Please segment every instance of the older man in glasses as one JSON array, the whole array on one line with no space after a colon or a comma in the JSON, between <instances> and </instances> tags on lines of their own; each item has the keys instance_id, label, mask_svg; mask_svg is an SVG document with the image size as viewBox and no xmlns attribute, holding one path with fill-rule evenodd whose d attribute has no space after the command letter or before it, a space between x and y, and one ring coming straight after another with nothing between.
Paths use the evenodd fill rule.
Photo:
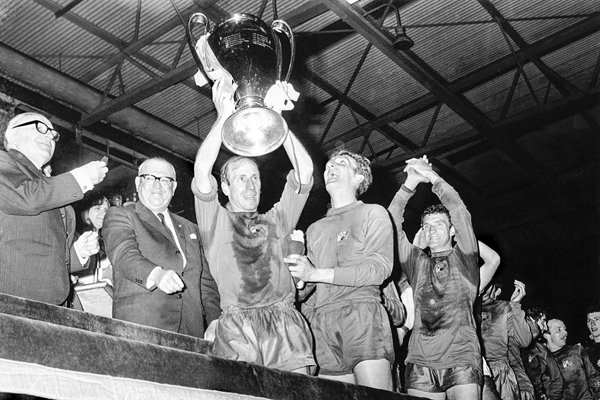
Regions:
<instances>
[{"instance_id":1,"label":"older man in glasses","mask_svg":"<svg viewBox=\"0 0 600 400\"><path fill-rule=\"evenodd\" d=\"M203 338L205 318L209 323L220 315L219 297L216 285L210 273L201 248L200 236L197 225L169 211L168 207L177 187L176 175L173 165L161 158L151 158L140 164L135 183L140 202L109 209L103 224L103 235L108 256L114 269L113 317L145 325Z\"/></svg>"},{"instance_id":2,"label":"older man in glasses","mask_svg":"<svg viewBox=\"0 0 600 400\"><path fill-rule=\"evenodd\" d=\"M103 180L108 170L105 162L93 161L69 172L54 176L46 176L43 170L53 156L56 144L60 136L48 119L41 114L29 112L15 116L8 122L3 141L5 150L0 150L0 292L59 305L65 305L70 291L69 271L81 269L89 256L98 252L97 236L91 233L83 235L74 243L75 215L69 204L83 198L84 193Z\"/></svg>"}]
</instances>

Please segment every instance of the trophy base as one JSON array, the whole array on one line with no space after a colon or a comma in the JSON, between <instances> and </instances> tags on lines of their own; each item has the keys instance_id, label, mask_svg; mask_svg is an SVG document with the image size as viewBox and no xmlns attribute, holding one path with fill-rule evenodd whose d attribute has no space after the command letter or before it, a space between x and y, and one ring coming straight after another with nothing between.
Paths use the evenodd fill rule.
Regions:
<instances>
[{"instance_id":1,"label":"trophy base","mask_svg":"<svg viewBox=\"0 0 600 400\"><path fill-rule=\"evenodd\" d=\"M283 143L287 136L288 132L287 124L282 116L277 112L262 106L253 106L238 110L227 119L224 124L222 133L223 143L229 150L236 154L244 156L253 157L263 155L271 152L278 148Z\"/></svg>"}]
</instances>

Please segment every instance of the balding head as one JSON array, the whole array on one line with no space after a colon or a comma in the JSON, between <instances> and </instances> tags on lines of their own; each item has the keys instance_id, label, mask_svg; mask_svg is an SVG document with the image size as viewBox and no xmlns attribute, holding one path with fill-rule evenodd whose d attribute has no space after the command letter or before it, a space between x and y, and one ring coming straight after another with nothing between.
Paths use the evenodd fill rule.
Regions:
<instances>
[{"instance_id":1,"label":"balding head","mask_svg":"<svg viewBox=\"0 0 600 400\"><path fill-rule=\"evenodd\" d=\"M552 351L557 351L566 345L568 333L564 322L558 319L550 319L547 324L548 326L548 331L543 334L546 341L548 349Z\"/></svg>"},{"instance_id":2,"label":"balding head","mask_svg":"<svg viewBox=\"0 0 600 400\"><path fill-rule=\"evenodd\" d=\"M49 119L39 113L31 112L26 112L15 116L8 122L4 137L4 146L6 150L13 149L17 150L23 154L35 165L40 168L50 160L54 153L56 143L51 134L41 134L36 127L35 120L53 130L53 126Z\"/></svg>"}]
</instances>

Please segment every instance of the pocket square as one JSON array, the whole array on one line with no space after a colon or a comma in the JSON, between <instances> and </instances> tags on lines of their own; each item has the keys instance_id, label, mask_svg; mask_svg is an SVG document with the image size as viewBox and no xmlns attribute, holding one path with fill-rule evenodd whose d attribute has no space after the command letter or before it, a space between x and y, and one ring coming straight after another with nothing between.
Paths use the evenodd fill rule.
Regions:
<instances>
[{"instance_id":1,"label":"pocket square","mask_svg":"<svg viewBox=\"0 0 600 400\"><path fill-rule=\"evenodd\" d=\"M191 233L190 235L190 239L195 240L197 239L197 235L195 233Z\"/></svg>"}]
</instances>

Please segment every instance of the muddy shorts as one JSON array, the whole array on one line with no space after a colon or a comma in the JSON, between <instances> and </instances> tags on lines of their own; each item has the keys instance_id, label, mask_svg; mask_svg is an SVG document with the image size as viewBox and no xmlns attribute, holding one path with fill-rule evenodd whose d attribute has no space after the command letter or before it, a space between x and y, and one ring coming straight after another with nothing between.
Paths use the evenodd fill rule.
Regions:
<instances>
[{"instance_id":1,"label":"muddy shorts","mask_svg":"<svg viewBox=\"0 0 600 400\"><path fill-rule=\"evenodd\" d=\"M311 327L315 338L317 363L321 374L330 375L343 375L353 373L354 367L361 361L370 360L387 359L393 366L394 354L392 334L388 316L384 307L377 299L362 299L333 304L316 308L311 318Z\"/></svg>"},{"instance_id":2,"label":"muddy shorts","mask_svg":"<svg viewBox=\"0 0 600 400\"><path fill-rule=\"evenodd\" d=\"M483 376L480 369L473 367L458 367L439 369L433 369L422 366L418 366L412 363L407 363L405 368L406 388L411 389L434 393L445 392L454 386L472 384L482 385L483 381Z\"/></svg>"},{"instance_id":3,"label":"muddy shorts","mask_svg":"<svg viewBox=\"0 0 600 400\"><path fill-rule=\"evenodd\" d=\"M249 308L245 308L234 306L228 307L219 318L216 328L212 354L217 357L238 361L244 361L286 371L291 371L304 367L312 367L316 365L313 354L313 342L309 327L303 316L289 302L280 302L268 306Z\"/></svg>"}]
</instances>

